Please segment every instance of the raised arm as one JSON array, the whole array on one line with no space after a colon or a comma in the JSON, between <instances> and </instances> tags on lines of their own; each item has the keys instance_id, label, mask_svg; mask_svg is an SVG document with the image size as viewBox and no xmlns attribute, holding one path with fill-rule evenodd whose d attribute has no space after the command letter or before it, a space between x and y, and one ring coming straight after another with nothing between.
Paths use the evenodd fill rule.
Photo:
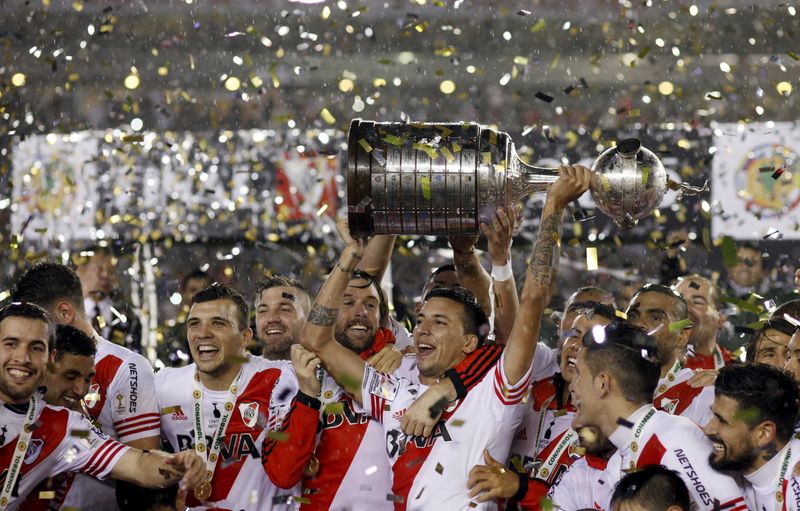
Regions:
<instances>
[{"instance_id":1,"label":"raised arm","mask_svg":"<svg viewBox=\"0 0 800 511\"><path fill-rule=\"evenodd\" d=\"M301 334L301 342L303 346L317 355L330 374L344 390L351 394L356 401L361 402L360 388L364 376L365 362L355 353L338 343L334 337L334 326L342 298L346 290L353 271L362 257L364 245L360 240L354 240L350 235L345 222L339 224L339 231L345 243L345 247L336 265L321 288L312 305Z\"/></svg>"},{"instance_id":2,"label":"raised arm","mask_svg":"<svg viewBox=\"0 0 800 511\"><path fill-rule=\"evenodd\" d=\"M497 210L490 224L481 224L481 231L486 236L488 244L488 251L491 257L493 269L491 277L493 282L494 302L494 325L495 337L498 343L504 345L508 339L518 310L519 304L516 285L511 268L511 248L516 220L517 209L513 207L504 207Z\"/></svg>"},{"instance_id":3,"label":"raised arm","mask_svg":"<svg viewBox=\"0 0 800 511\"><path fill-rule=\"evenodd\" d=\"M380 283L391 259L396 238L396 236L388 235L376 235L370 239L364 250L363 257L357 265L356 269L370 274Z\"/></svg>"},{"instance_id":4,"label":"raised arm","mask_svg":"<svg viewBox=\"0 0 800 511\"><path fill-rule=\"evenodd\" d=\"M515 384L524 376L530 367L534 356L541 323L542 314L550 300L552 287L556 280L560 253L560 241L563 224L563 212L567 204L581 195L587 190L591 181L591 171L583 166L562 166L558 168L560 176L549 188L542 214L540 228L527 271L520 299L519 308L507 343L503 370L510 384Z\"/></svg>"},{"instance_id":5,"label":"raised arm","mask_svg":"<svg viewBox=\"0 0 800 511\"><path fill-rule=\"evenodd\" d=\"M491 278L482 265L480 259L475 251L475 245L478 240L478 236L450 236L448 240L454 253L454 263L460 285L473 293L481 307L488 316L491 312L488 292Z\"/></svg>"}]
</instances>

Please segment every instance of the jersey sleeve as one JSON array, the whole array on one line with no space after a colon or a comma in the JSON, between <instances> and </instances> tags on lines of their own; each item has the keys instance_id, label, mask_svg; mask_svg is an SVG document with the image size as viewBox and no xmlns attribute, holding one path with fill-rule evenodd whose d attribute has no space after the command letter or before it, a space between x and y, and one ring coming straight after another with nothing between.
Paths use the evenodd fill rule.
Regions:
<instances>
[{"instance_id":1,"label":"jersey sleeve","mask_svg":"<svg viewBox=\"0 0 800 511\"><path fill-rule=\"evenodd\" d=\"M61 452L53 473L59 473L65 471L78 471L100 479L107 477L115 465L130 448L116 441L100 431L81 415L70 410L69 415L68 433L60 447Z\"/></svg>"},{"instance_id":2,"label":"jersey sleeve","mask_svg":"<svg viewBox=\"0 0 800 511\"><path fill-rule=\"evenodd\" d=\"M550 486L540 480L527 477L527 489L523 498L518 501L517 502L518 507L525 511L540 511L542 508L542 501L547 498Z\"/></svg>"},{"instance_id":3,"label":"jersey sleeve","mask_svg":"<svg viewBox=\"0 0 800 511\"><path fill-rule=\"evenodd\" d=\"M155 393L155 380L153 371L148 361L139 355L135 355L127 358L119 368L112 382L108 392L108 398L113 425L119 441L123 443L160 435L160 420Z\"/></svg>"},{"instance_id":4,"label":"jersey sleeve","mask_svg":"<svg viewBox=\"0 0 800 511\"><path fill-rule=\"evenodd\" d=\"M411 335L407 328L390 315L388 322L388 327L393 333L395 340L395 349L402 351L413 344L413 340Z\"/></svg>"},{"instance_id":5,"label":"jersey sleeve","mask_svg":"<svg viewBox=\"0 0 800 511\"><path fill-rule=\"evenodd\" d=\"M509 383L503 370L506 352L503 353L498 362L494 365L493 378L494 392L498 402L504 406L514 406L521 403L527 392L530 385L533 367L529 367L527 372L513 385Z\"/></svg>"},{"instance_id":6,"label":"jersey sleeve","mask_svg":"<svg viewBox=\"0 0 800 511\"><path fill-rule=\"evenodd\" d=\"M558 354L558 350L550 347L542 342L538 342L533 361L532 381L538 381L551 376L559 371Z\"/></svg>"},{"instance_id":7,"label":"jersey sleeve","mask_svg":"<svg viewBox=\"0 0 800 511\"><path fill-rule=\"evenodd\" d=\"M265 471L273 483L280 488L287 489L291 488L301 480L306 466L315 447L317 427L319 422L319 411L321 404L319 400L298 392L292 401L289 411L282 423L280 430L276 432L268 432L262 447L261 460Z\"/></svg>"},{"instance_id":8,"label":"jersey sleeve","mask_svg":"<svg viewBox=\"0 0 800 511\"><path fill-rule=\"evenodd\" d=\"M456 367L452 368L445 372L446 376L450 379L456 390L458 398L462 398L476 385L481 381L488 371L489 371L495 366L503 351L501 346L493 344L479 347L471 353L461 362Z\"/></svg>"},{"instance_id":9,"label":"jersey sleeve","mask_svg":"<svg viewBox=\"0 0 800 511\"><path fill-rule=\"evenodd\" d=\"M668 468L677 472L688 488L690 495L698 510L717 511L746 511L747 507L745 502L743 490L733 478L710 467L708 460L711 450L711 445L698 429L698 433L693 435L682 435L682 442L675 442L676 447L667 450L662 459L661 463Z\"/></svg>"}]
</instances>

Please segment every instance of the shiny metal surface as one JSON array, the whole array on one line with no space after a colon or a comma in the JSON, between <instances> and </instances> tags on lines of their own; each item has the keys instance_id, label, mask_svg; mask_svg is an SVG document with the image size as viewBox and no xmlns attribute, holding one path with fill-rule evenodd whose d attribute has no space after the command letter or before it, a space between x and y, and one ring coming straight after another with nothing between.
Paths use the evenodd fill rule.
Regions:
<instances>
[{"instance_id":1,"label":"shiny metal surface","mask_svg":"<svg viewBox=\"0 0 800 511\"><path fill-rule=\"evenodd\" d=\"M348 217L351 232L357 235L391 234L446 235L477 234L480 221L489 221L498 206L512 204L531 193L543 191L558 178L557 170L527 166L518 158L509 135L474 123L425 123L379 122L356 119L351 122L348 138L347 174ZM592 192L599 207L619 224L627 228L657 207L666 189L666 174L658 158L633 138L619 144L625 155L614 147L604 152L592 168L597 172Z\"/></svg>"},{"instance_id":2,"label":"shiny metal surface","mask_svg":"<svg viewBox=\"0 0 800 511\"><path fill-rule=\"evenodd\" d=\"M667 179L666 172L660 160L654 153L643 147L638 139L627 139L620 142L618 146L604 151L593 164L592 169L595 173L591 189L592 197L598 208L624 228L630 228L640 219L648 215L659 206L667 188Z\"/></svg>"}]
</instances>

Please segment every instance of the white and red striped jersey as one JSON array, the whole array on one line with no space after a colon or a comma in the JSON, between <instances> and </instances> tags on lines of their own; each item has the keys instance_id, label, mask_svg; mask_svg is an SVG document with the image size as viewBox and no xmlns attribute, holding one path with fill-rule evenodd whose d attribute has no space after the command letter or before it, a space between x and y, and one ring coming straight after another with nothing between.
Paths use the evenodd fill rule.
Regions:
<instances>
[{"instance_id":1,"label":"white and red striped jersey","mask_svg":"<svg viewBox=\"0 0 800 511\"><path fill-rule=\"evenodd\" d=\"M522 424L515 434L512 444L509 466L519 473L521 467L531 477L538 477L550 484L578 457L570 447L576 445L578 441L577 434L570 428L576 410L568 399L566 403L561 402L563 386L569 385L558 374L535 382L532 387L531 395Z\"/></svg>"},{"instance_id":2,"label":"white and red striped jersey","mask_svg":"<svg viewBox=\"0 0 800 511\"><path fill-rule=\"evenodd\" d=\"M558 478L550 488L546 498L553 504L553 509L574 510L587 510L610 511L603 507L600 501L606 498L606 488L610 484L603 479L607 463L605 459L595 456L588 455L578 459L564 472ZM539 506L531 509L541 509Z\"/></svg>"},{"instance_id":3,"label":"white and red striped jersey","mask_svg":"<svg viewBox=\"0 0 800 511\"><path fill-rule=\"evenodd\" d=\"M794 475L794 469L800 460L800 440L793 437L791 441L768 462L753 473L744 475L744 484L747 509L754 511L800 511L800 479ZM780 477L782 471L785 477ZM780 494L777 493L780 487Z\"/></svg>"},{"instance_id":4,"label":"white and red striped jersey","mask_svg":"<svg viewBox=\"0 0 800 511\"><path fill-rule=\"evenodd\" d=\"M618 450L609 460L604 479L608 484L606 497L601 503L604 509L610 509L610 502L614 487L628 470L655 464L660 464L677 472L686 484L694 505L693 509L721 511L745 511L744 492L733 478L715 470L709 464L709 456L712 450L712 445L697 424L685 417L671 415L663 411L654 411L650 419L642 426L641 422L653 409L653 405L644 405L623 421L609 438ZM635 429L640 430L639 438L635 439Z\"/></svg>"},{"instance_id":5,"label":"white and red striped jersey","mask_svg":"<svg viewBox=\"0 0 800 511\"><path fill-rule=\"evenodd\" d=\"M319 462L318 474L304 478L302 511L389 511L394 507L386 495L391 494L391 468L386 449L386 437L382 425L352 402L352 398L339 387L330 375L325 373L320 394L323 410L315 455ZM405 361L415 357L406 357Z\"/></svg>"},{"instance_id":6,"label":"white and red striped jersey","mask_svg":"<svg viewBox=\"0 0 800 511\"><path fill-rule=\"evenodd\" d=\"M232 415L228 424L220 454L211 482L212 490L210 498L203 505L191 494L187 497L186 506L195 509L205 509L202 505L224 510L257 509L289 510L297 508L288 497L299 496L299 483L303 469L313 448L318 416L318 412L297 403L294 399L298 390L298 383L290 361L271 361L248 354L242 368ZM162 369L156 375L156 394L162 421L161 436L170 451L175 452L194 448L194 413L193 408L196 364L183 367ZM204 430L209 445L219 423L229 391L208 390L202 386ZM296 429L275 433L282 425L290 410L302 414L292 422ZM262 449L277 468L272 470L262 464Z\"/></svg>"},{"instance_id":7,"label":"white and red striped jersey","mask_svg":"<svg viewBox=\"0 0 800 511\"><path fill-rule=\"evenodd\" d=\"M466 396L446 409L430 438L405 436L400 427L400 420L408 407L427 387L413 384L409 380L379 373L367 365L362 385L361 395L364 408L384 425L388 455L392 463L393 482L392 495L396 510L451 510L496 509L496 502L477 504L469 499L467 487L468 473L474 465L484 463L483 454L485 448L496 459L507 459L512 435L521 421L524 410L523 399L530 383L530 371L514 385L509 384L503 371L504 354Z\"/></svg>"},{"instance_id":8,"label":"white and red striped jersey","mask_svg":"<svg viewBox=\"0 0 800 511\"><path fill-rule=\"evenodd\" d=\"M714 401L714 385L703 387L691 387L687 381L695 374L693 370L686 368L681 368L672 380L668 376L659 380L654 396L653 404L658 408L671 414L683 416L691 419L699 425L704 426L712 419L711 407Z\"/></svg>"},{"instance_id":9,"label":"white and red striped jersey","mask_svg":"<svg viewBox=\"0 0 800 511\"><path fill-rule=\"evenodd\" d=\"M155 398L154 375L151 365L144 357L126 348L95 335L97 343L97 353L95 357L95 376L84 401L91 416L106 434L123 443L160 435L160 420ZM102 481L82 475L77 475L66 496L62 507L81 509L91 504L92 508L101 511L117 511L114 480Z\"/></svg>"},{"instance_id":10,"label":"white and red striped jersey","mask_svg":"<svg viewBox=\"0 0 800 511\"><path fill-rule=\"evenodd\" d=\"M17 482L16 491L12 493L7 510L18 509L25 500L27 505L42 506L38 495L28 495L40 482L62 472L71 471L102 479L108 476L115 465L129 449L97 429L80 414L61 407L52 407L41 400L37 402L36 427L32 434ZM27 410L27 405L13 406L0 406L0 422L3 426L3 443L0 449L0 466L4 470L0 475L0 486L4 482Z\"/></svg>"}]
</instances>

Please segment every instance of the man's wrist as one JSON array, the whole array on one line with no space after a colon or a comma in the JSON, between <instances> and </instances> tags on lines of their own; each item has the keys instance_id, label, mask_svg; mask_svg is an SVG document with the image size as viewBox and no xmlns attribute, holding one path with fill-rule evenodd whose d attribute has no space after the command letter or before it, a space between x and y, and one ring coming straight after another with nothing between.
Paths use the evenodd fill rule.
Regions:
<instances>
[{"instance_id":1,"label":"man's wrist","mask_svg":"<svg viewBox=\"0 0 800 511\"><path fill-rule=\"evenodd\" d=\"M491 275L492 279L499 282L509 280L513 278L513 274L512 267L510 262L511 261L507 259L504 264L499 265L493 262L492 270Z\"/></svg>"},{"instance_id":2,"label":"man's wrist","mask_svg":"<svg viewBox=\"0 0 800 511\"><path fill-rule=\"evenodd\" d=\"M528 490L528 477L527 473L517 473L519 481L519 486L517 492L510 498L516 501L520 501L524 500Z\"/></svg>"}]
</instances>

